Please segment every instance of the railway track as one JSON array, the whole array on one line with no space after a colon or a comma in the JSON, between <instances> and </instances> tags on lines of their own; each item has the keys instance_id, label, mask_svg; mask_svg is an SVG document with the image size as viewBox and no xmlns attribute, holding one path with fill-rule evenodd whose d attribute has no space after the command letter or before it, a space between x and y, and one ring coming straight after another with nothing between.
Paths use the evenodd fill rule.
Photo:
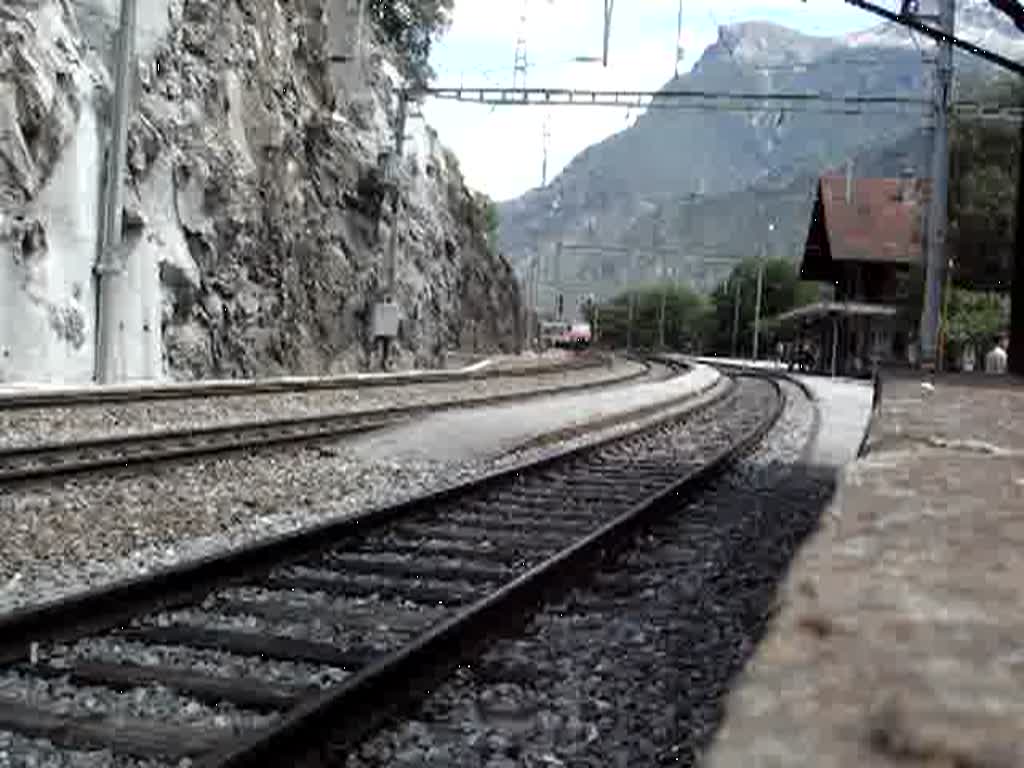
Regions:
<instances>
[{"instance_id":1,"label":"railway track","mask_svg":"<svg viewBox=\"0 0 1024 768\"><path fill-rule=\"evenodd\" d=\"M607 364L606 358L599 355L588 355L568 361L535 367L424 371L413 374L358 374L320 377L286 377L274 379L236 381L186 382L139 386L121 385L90 389L9 392L0 394L0 410L17 410L88 405L137 403L202 398L248 396L264 394L295 393L453 382L501 378L513 378L589 369Z\"/></svg>"},{"instance_id":2,"label":"railway track","mask_svg":"<svg viewBox=\"0 0 1024 768\"><path fill-rule=\"evenodd\" d=\"M431 686L457 662L497 632L517 626L536 604L586 571L594 559L626 542L628 531L721 469L764 436L782 412L783 398L778 384L759 378L742 378L721 398L684 416L676 415L587 447L564 451L425 497L138 580L21 612L0 621L0 744L11 754L26 754L38 765L197 766L333 765L404 700Z\"/></svg>"},{"instance_id":3,"label":"railway track","mask_svg":"<svg viewBox=\"0 0 1024 768\"><path fill-rule=\"evenodd\" d=\"M184 429L167 430L0 448L0 486L102 471L125 471L153 465L219 454L257 450L355 435L439 411L521 401L537 397L623 384L644 377L671 375L683 370L685 365L669 363L645 364L645 369L609 382L593 381L539 388L524 392L507 393L442 402L267 420L239 422ZM655 365L664 370L653 371Z\"/></svg>"}]
</instances>

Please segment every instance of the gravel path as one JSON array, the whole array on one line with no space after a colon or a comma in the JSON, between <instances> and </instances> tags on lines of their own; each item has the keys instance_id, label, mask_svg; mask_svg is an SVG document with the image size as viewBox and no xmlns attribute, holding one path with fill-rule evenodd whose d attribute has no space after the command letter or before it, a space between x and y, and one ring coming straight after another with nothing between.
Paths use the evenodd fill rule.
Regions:
<instances>
[{"instance_id":1,"label":"gravel path","mask_svg":"<svg viewBox=\"0 0 1024 768\"><path fill-rule=\"evenodd\" d=\"M711 489L640 539L637 548L604 570L593 583L543 611L520 638L496 644L477 664L464 668L425 702L413 719L379 734L343 763L348 768L387 766L511 768L518 766L621 767L694 764L720 719L720 703L734 674L743 666L762 632L774 598L775 585L799 541L811 529L830 486L822 477L794 470L814 425L814 410L793 385L786 385L789 405L772 437Z\"/></svg>"},{"instance_id":2,"label":"gravel path","mask_svg":"<svg viewBox=\"0 0 1024 768\"><path fill-rule=\"evenodd\" d=\"M352 447L336 446L299 447L255 456L213 459L161 468L148 475L72 478L45 488L28 487L0 495L0 614L43 599L54 599L100 584L126 578L278 534L290 532L474 478L496 468L562 449L560 445L546 446L493 461L412 461L400 462L357 460ZM574 446L628 429L625 422L567 443Z\"/></svg>"},{"instance_id":3,"label":"gravel path","mask_svg":"<svg viewBox=\"0 0 1024 768\"><path fill-rule=\"evenodd\" d=\"M615 381L641 369L640 364L618 360L611 368L603 366L525 376L398 386L387 386L284 393L111 404L4 411L0 410L0 447L14 446L159 430L207 426L219 423L305 416L400 406L440 403L582 383Z\"/></svg>"}]
</instances>

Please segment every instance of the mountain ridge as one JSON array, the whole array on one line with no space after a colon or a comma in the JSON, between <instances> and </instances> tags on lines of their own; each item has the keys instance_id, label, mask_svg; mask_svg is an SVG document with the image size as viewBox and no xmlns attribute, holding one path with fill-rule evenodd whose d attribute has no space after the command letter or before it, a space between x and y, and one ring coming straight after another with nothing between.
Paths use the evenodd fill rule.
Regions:
<instances>
[{"instance_id":1,"label":"mountain ridge","mask_svg":"<svg viewBox=\"0 0 1024 768\"><path fill-rule=\"evenodd\" d=\"M647 110L633 125L581 151L547 186L499 203L501 247L519 269L536 254L551 263L560 242L618 246L620 250L599 256L601 274L614 276L595 286L595 292L609 292L629 280L631 265L622 264L621 253L652 251L670 244L678 249L676 263L667 265L683 278L707 289L729 269L701 269L696 253L737 259L759 251L770 222L748 223L776 208L775 250L796 259L801 251L814 181L821 173L855 158L857 174L895 175L907 171L924 176L929 154L922 115L877 114L863 108L860 114L828 115L768 108L752 113L708 112L696 115L671 109ZM662 89L737 93L785 92L789 93L925 95L929 92L928 70L906 30L886 22L843 37L812 36L772 22L748 21L720 26L718 39L707 47L691 71L668 81ZM1006 17L978 0L972 0L958 9L958 34L992 44L1003 52L1024 50L1024 39ZM595 274L595 270L564 253L556 270L564 274ZM683 209L708 211L716 204L722 207L700 232ZM964 71L988 73L992 70L960 56L957 64ZM807 197L805 211L792 202L795 187ZM754 203L754 213L735 207ZM693 193L702 193L699 204L692 201ZM649 269L641 278L656 277Z\"/></svg>"}]
</instances>

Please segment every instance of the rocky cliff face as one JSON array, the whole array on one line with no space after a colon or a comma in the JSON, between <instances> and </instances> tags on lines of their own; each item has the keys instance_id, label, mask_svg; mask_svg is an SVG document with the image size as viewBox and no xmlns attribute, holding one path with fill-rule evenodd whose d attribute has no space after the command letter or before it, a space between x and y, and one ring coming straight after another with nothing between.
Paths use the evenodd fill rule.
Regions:
<instances>
[{"instance_id":1,"label":"rocky cliff face","mask_svg":"<svg viewBox=\"0 0 1024 768\"><path fill-rule=\"evenodd\" d=\"M351 52L353 22L345 0L146 0L140 3L140 57L129 146L125 226L128 271L119 280L122 332L119 348L123 375L191 377L339 371L366 365L370 360L369 311L382 280L382 256L396 225L400 244L397 297L404 313L398 355L402 364L431 365L450 347L512 348L519 297L511 269L487 244L481 203L466 189L456 164L422 120L409 120L406 154L398 175L404 213L394 222L386 197L381 155L393 146L399 77L394 54L372 38L365 76L352 64L331 64L331 54ZM95 289L90 269L95 262L99 188L111 105L109 69L115 4L109 0L23 0L0 10L0 379L87 381L94 363Z\"/></svg>"}]
</instances>

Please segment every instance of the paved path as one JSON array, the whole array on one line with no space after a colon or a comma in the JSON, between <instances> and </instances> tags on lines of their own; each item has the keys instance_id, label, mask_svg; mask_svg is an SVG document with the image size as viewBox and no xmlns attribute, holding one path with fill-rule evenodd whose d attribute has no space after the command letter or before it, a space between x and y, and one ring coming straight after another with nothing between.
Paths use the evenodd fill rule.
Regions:
<instances>
[{"instance_id":1,"label":"paved path","mask_svg":"<svg viewBox=\"0 0 1024 768\"><path fill-rule=\"evenodd\" d=\"M797 379L806 383L817 399L821 420L821 428L813 455L814 460L820 465L839 468L855 459L869 423L872 403L873 391L870 381L860 379L792 374ZM701 357L696 359L701 363L741 366L770 371L788 372L787 366L768 360L753 361L741 358Z\"/></svg>"},{"instance_id":2,"label":"paved path","mask_svg":"<svg viewBox=\"0 0 1024 768\"><path fill-rule=\"evenodd\" d=\"M835 500L822 518L822 526L799 554L782 589L779 615L728 701L726 722L706 763L707 768L932 768L1010 768L1024 763L1024 381L1012 389L1005 379L970 388L954 377L944 377L931 388L915 378L884 381L881 415L871 429L871 454L845 468Z\"/></svg>"},{"instance_id":3,"label":"paved path","mask_svg":"<svg viewBox=\"0 0 1024 768\"><path fill-rule=\"evenodd\" d=\"M821 426L812 457L818 465L840 468L855 459L870 419L873 393L870 383L858 380L825 378L821 377L797 375L796 378L806 383L816 398L821 418Z\"/></svg>"},{"instance_id":4,"label":"paved path","mask_svg":"<svg viewBox=\"0 0 1024 768\"><path fill-rule=\"evenodd\" d=\"M694 370L666 381L626 384L605 389L539 398L522 403L454 411L433 415L410 424L370 435L354 444L351 449L361 458L376 460L409 461L427 459L454 461L494 458L527 442L552 432L623 414L633 410L704 391L720 379L718 372L706 366L696 366Z\"/></svg>"}]
</instances>

